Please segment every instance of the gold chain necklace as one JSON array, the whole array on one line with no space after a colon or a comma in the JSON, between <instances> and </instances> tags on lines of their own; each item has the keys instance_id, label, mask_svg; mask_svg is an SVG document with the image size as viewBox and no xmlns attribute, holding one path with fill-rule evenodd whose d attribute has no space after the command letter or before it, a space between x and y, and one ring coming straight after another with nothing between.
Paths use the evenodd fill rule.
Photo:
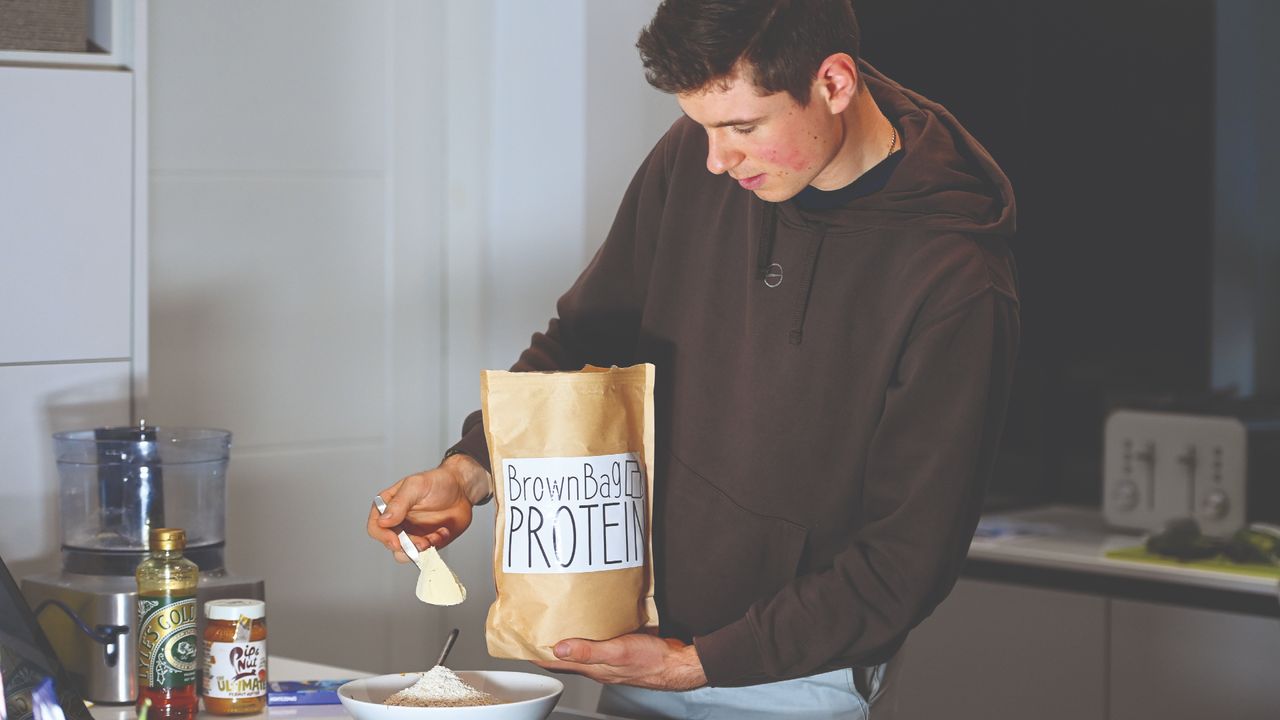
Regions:
<instances>
[{"instance_id":1,"label":"gold chain necklace","mask_svg":"<svg viewBox=\"0 0 1280 720\"><path fill-rule=\"evenodd\" d=\"M892 131L891 138L888 151L886 157L891 156L897 143L898 138L896 126L891 123L891 127Z\"/></svg>"}]
</instances>

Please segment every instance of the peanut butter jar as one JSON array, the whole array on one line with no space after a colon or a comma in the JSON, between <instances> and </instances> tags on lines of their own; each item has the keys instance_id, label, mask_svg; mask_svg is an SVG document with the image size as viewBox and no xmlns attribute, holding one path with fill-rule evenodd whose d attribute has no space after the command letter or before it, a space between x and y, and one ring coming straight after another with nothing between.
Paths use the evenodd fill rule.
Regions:
<instances>
[{"instance_id":1,"label":"peanut butter jar","mask_svg":"<svg viewBox=\"0 0 1280 720\"><path fill-rule=\"evenodd\" d=\"M203 637L204 651L203 701L206 712L219 715L237 715L259 713L266 708L267 668L265 602L254 599L223 599L206 602L204 608L207 621Z\"/></svg>"}]
</instances>

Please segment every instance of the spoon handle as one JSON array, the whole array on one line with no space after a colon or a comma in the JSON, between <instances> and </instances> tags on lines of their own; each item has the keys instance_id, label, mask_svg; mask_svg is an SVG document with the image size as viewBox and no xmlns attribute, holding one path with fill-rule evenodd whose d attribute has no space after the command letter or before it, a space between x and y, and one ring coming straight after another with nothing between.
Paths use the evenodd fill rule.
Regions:
<instances>
[{"instance_id":1,"label":"spoon handle","mask_svg":"<svg viewBox=\"0 0 1280 720\"><path fill-rule=\"evenodd\" d=\"M439 658L436 663L437 666L443 666L447 657L453 646L459 634L459 628L454 628L451 632L446 640Z\"/></svg>"}]
</instances>

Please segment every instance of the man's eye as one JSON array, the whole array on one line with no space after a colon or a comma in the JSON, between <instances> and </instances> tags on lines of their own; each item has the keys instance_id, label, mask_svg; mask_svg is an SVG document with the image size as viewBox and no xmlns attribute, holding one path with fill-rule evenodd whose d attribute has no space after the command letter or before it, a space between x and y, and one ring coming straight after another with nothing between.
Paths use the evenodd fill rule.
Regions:
<instances>
[{"instance_id":1,"label":"man's eye","mask_svg":"<svg viewBox=\"0 0 1280 720\"><path fill-rule=\"evenodd\" d=\"M757 128L754 126L734 126L733 129L735 133L743 135L749 134Z\"/></svg>"}]
</instances>

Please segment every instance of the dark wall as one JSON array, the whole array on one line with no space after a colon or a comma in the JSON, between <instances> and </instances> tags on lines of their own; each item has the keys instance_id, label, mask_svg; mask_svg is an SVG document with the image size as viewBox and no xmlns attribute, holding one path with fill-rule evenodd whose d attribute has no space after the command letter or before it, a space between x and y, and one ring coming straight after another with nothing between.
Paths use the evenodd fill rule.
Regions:
<instances>
[{"instance_id":1,"label":"dark wall","mask_svg":"<svg viewBox=\"0 0 1280 720\"><path fill-rule=\"evenodd\" d=\"M1280 265L1280 154L1280 90L1280 43L1276 43L1276 29L1280 27L1280 3L1273 0L1220 0L1216 5L1216 131L1214 279L1214 339L1213 380L1215 387L1238 387L1242 393L1280 396Z\"/></svg>"},{"instance_id":2,"label":"dark wall","mask_svg":"<svg viewBox=\"0 0 1280 720\"><path fill-rule=\"evenodd\" d=\"M1023 340L1002 456L992 490L993 499L1099 503L1102 425L1108 404L1133 393L1207 390L1209 385L1213 178L1213 8L1210 0L1132 0L1053 2L1038 0L854 0L863 30L863 56L887 75L947 106L988 148L1012 180L1018 200L1018 235L1014 249L1020 270Z\"/></svg>"}]
</instances>

